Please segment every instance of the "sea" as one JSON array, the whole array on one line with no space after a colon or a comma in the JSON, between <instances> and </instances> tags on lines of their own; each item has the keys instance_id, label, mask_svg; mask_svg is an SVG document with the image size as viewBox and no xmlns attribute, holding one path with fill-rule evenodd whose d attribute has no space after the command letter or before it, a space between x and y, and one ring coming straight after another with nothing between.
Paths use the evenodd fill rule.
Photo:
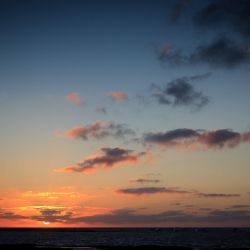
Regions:
<instances>
[{"instance_id":1,"label":"sea","mask_svg":"<svg viewBox=\"0 0 250 250\"><path fill-rule=\"evenodd\" d=\"M177 247L181 249L210 250L211 249L250 249L250 228L0 228L0 249L9 249L16 246L31 246L37 248L90 249L109 249L108 247L119 249L124 249L124 247L142 249L147 246L170 249Z\"/></svg>"}]
</instances>

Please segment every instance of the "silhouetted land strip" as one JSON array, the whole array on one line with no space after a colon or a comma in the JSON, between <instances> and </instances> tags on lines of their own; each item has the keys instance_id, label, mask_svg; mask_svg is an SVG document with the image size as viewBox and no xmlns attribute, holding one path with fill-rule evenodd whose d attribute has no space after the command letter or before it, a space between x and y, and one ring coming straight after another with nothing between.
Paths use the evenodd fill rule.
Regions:
<instances>
[{"instance_id":1,"label":"silhouetted land strip","mask_svg":"<svg viewBox=\"0 0 250 250\"><path fill-rule=\"evenodd\" d=\"M147 249L166 250L195 250L196 248L180 246L163 246L153 245L133 246L95 246L89 247L85 246L81 247L63 247L45 246L41 246L26 244L0 244L1 249L4 250L14 249L15 250L19 249L36 250L40 249L41 250L45 249L50 250L63 250L61 249L70 250L119 250L142 250ZM246 249L244 250L250 249L250 248L212 248L215 250L231 250Z\"/></svg>"},{"instance_id":2,"label":"silhouetted land strip","mask_svg":"<svg viewBox=\"0 0 250 250\"><path fill-rule=\"evenodd\" d=\"M127 249L138 250L149 248L157 249L198 250L231 249L250 249L250 228L0 228L0 249L79 249L92 250L96 249L103 250L123 250Z\"/></svg>"}]
</instances>

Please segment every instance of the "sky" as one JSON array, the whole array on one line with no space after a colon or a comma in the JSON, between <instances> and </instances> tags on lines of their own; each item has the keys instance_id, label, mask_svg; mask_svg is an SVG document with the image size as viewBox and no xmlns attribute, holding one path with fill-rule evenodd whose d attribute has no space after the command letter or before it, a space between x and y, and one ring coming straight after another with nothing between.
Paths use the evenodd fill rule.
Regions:
<instances>
[{"instance_id":1,"label":"sky","mask_svg":"<svg viewBox=\"0 0 250 250\"><path fill-rule=\"evenodd\" d=\"M2 0L0 4L0 113L1 117L0 128L1 169L0 190L0 227L199 227L250 226L250 115L250 70L250 2L246 0L164 0L85 0Z\"/></svg>"}]
</instances>

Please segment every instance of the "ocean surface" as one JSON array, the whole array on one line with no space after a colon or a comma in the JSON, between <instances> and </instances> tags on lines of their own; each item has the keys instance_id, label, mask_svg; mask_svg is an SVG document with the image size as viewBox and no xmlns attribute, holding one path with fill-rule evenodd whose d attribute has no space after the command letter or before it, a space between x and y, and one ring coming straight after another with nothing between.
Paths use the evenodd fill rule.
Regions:
<instances>
[{"instance_id":1,"label":"ocean surface","mask_svg":"<svg viewBox=\"0 0 250 250\"><path fill-rule=\"evenodd\" d=\"M14 244L18 245L23 244L30 244L42 247L93 247L100 248L104 246L130 246L130 247L151 245L160 246L181 246L190 247L194 249L211 249L250 248L250 228L182 228L97 228L99 229L94 228L48 229L9 229L0 228L0 249L2 244Z\"/></svg>"}]
</instances>

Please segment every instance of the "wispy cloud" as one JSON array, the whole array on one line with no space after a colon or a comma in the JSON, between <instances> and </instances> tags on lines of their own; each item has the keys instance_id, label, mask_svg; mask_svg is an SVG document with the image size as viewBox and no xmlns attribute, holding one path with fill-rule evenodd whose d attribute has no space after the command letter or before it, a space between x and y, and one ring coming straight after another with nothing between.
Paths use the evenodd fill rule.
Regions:
<instances>
[{"instance_id":1,"label":"wispy cloud","mask_svg":"<svg viewBox=\"0 0 250 250\"><path fill-rule=\"evenodd\" d=\"M197 193L197 196L205 198L229 198L236 197L240 197L240 194L233 194L217 193Z\"/></svg>"},{"instance_id":2,"label":"wispy cloud","mask_svg":"<svg viewBox=\"0 0 250 250\"><path fill-rule=\"evenodd\" d=\"M90 138L91 137L98 139L99 139L110 136L117 138L123 138L130 135L134 135L136 133L125 124L117 124L113 122L109 121L98 121L94 123L89 125L83 126L79 126L71 129L65 133L65 137L72 139L78 139L86 140Z\"/></svg>"},{"instance_id":3,"label":"wispy cloud","mask_svg":"<svg viewBox=\"0 0 250 250\"><path fill-rule=\"evenodd\" d=\"M134 178L136 179L131 179L130 182L142 184L149 183L158 183L161 181L159 179L155 179L143 178Z\"/></svg>"},{"instance_id":4,"label":"wispy cloud","mask_svg":"<svg viewBox=\"0 0 250 250\"><path fill-rule=\"evenodd\" d=\"M111 168L123 163L136 163L145 153L143 152L139 153L135 153L133 152L135 151L126 149L115 147L117 148L104 147L100 149L102 153L103 154L88 157L74 166L69 166L62 169L61 172L90 172L94 171L99 168Z\"/></svg>"},{"instance_id":5,"label":"wispy cloud","mask_svg":"<svg viewBox=\"0 0 250 250\"><path fill-rule=\"evenodd\" d=\"M109 92L105 94L110 97L115 101L120 103L128 100L128 94L124 92L120 91L112 91L114 92Z\"/></svg>"},{"instance_id":6,"label":"wispy cloud","mask_svg":"<svg viewBox=\"0 0 250 250\"><path fill-rule=\"evenodd\" d=\"M160 194L185 194L190 193L189 191L181 190L175 188L157 187L140 187L138 188L129 188L119 189L116 191L117 193L126 194L137 196L143 195Z\"/></svg>"},{"instance_id":7,"label":"wispy cloud","mask_svg":"<svg viewBox=\"0 0 250 250\"><path fill-rule=\"evenodd\" d=\"M76 92L71 92L67 94L64 98L68 101L69 101L78 105L82 104L83 102L81 99L80 94Z\"/></svg>"},{"instance_id":8,"label":"wispy cloud","mask_svg":"<svg viewBox=\"0 0 250 250\"><path fill-rule=\"evenodd\" d=\"M156 187L151 186L147 187L142 187L124 188L116 190L117 193L123 194L136 196L147 195L164 194L169 195L188 194L196 197L203 198L229 198L240 197L240 194L224 193L207 193L196 191L190 190L185 190L178 188L174 187Z\"/></svg>"}]
</instances>

